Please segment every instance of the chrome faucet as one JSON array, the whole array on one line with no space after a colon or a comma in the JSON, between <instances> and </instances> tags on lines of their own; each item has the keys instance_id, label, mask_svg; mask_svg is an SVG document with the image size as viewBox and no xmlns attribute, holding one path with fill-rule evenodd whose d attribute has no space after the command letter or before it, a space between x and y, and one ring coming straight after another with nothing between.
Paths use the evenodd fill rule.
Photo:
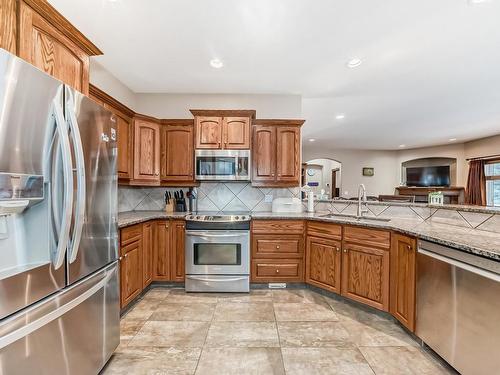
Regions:
<instances>
[{"instance_id":1,"label":"chrome faucet","mask_svg":"<svg viewBox=\"0 0 500 375\"><path fill-rule=\"evenodd\" d=\"M359 217L363 217L365 213L368 213L367 201L366 192L366 188L364 184L360 184L358 188L358 199L357 216Z\"/></svg>"}]
</instances>

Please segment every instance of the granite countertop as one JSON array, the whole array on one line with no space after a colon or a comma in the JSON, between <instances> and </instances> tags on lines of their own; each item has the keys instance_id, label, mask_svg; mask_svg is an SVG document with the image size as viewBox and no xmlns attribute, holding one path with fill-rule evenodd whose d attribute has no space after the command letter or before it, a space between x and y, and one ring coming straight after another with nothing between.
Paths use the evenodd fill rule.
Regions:
<instances>
[{"instance_id":1,"label":"granite countertop","mask_svg":"<svg viewBox=\"0 0 500 375\"><path fill-rule=\"evenodd\" d=\"M330 212L318 212L312 213L289 213L255 212L251 213L252 219L306 219L310 220L343 224L348 224L366 227L383 229L394 230L425 240L452 247L456 249L495 260L500 261L500 233L492 232L446 224L434 223L413 219L396 218L386 222L382 221L368 220L359 221L353 218L345 217L323 217ZM188 213L177 212L173 213L167 213L163 211L133 211L118 214L118 224L120 228L154 219L183 219Z\"/></svg>"}]
</instances>

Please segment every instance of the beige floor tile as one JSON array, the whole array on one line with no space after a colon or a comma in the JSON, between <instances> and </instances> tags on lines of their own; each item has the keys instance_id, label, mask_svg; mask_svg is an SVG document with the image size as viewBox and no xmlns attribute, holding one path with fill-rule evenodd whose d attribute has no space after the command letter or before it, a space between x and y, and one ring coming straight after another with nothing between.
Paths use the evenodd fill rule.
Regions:
<instances>
[{"instance_id":1,"label":"beige floor tile","mask_svg":"<svg viewBox=\"0 0 500 375\"><path fill-rule=\"evenodd\" d=\"M133 375L174 374L178 375L185 374L193 374L195 370L201 351L199 348L169 348L147 347L141 348L135 347L133 348L127 348L121 352L115 354L102 374L109 375Z\"/></svg>"},{"instance_id":2,"label":"beige floor tile","mask_svg":"<svg viewBox=\"0 0 500 375\"><path fill-rule=\"evenodd\" d=\"M275 321L274 317L273 304L265 302L259 303L221 303L217 304L215 311L214 318L215 321Z\"/></svg>"},{"instance_id":3,"label":"beige floor tile","mask_svg":"<svg viewBox=\"0 0 500 375\"><path fill-rule=\"evenodd\" d=\"M157 308L161 302L160 300L140 300L128 313L123 317L128 320L132 320L143 321L148 320L153 313Z\"/></svg>"},{"instance_id":4,"label":"beige floor tile","mask_svg":"<svg viewBox=\"0 0 500 375\"><path fill-rule=\"evenodd\" d=\"M394 321L384 321L361 322L353 321L343 321L342 324L349 334L352 341L360 346L418 346L418 343L412 338Z\"/></svg>"},{"instance_id":5,"label":"beige floor tile","mask_svg":"<svg viewBox=\"0 0 500 375\"><path fill-rule=\"evenodd\" d=\"M279 347L279 343L278 334L275 322L213 322L210 327L205 345L209 347Z\"/></svg>"},{"instance_id":6,"label":"beige floor tile","mask_svg":"<svg viewBox=\"0 0 500 375\"><path fill-rule=\"evenodd\" d=\"M274 303L274 307L277 321L337 321L338 318L333 310L329 306L325 305L309 303Z\"/></svg>"},{"instance_id":7,"label":"beige floor tile","mask_svg":"<svg viewBox=\"0 0 500 375\"><path fill-rule=\"evenodd\" d=\"M374 371L378 375L391 375L395 374L402 375L426 375L453 374L453 372L445 368L435 360L423 352L421 348L407 347L360 347L360 350Z\"/></svg>"},{"instance_id":8,"label":"beige floor tile","mask_svg":"<svg viewBox=\"0 0 500 375\"><path fill-rule=\"evenodd\" d=\"M187 321L204 321L208 322L212 320L216 304L198 303L171 303L165 302L160 304L156 310L148 320L155 321L162 321L169 320L178 321L182 320Z\"/></svg>"},{"instance_id":9,"label":"beige floor tile","mask_svg":"<svg viewBox=\"0 0 500 375\"><path fill-rule=\"evenodd\" d=\"M145 323L145 321L125 319L120 320L120 337L121 341L130 341L139 331Z\"/></svg>"},{"instance_id":10,"label":"beige floor tile","mask_svg":"<svg viewBox=\"0 0 500 375\"><path fill-rule=\"evenodd\" d=\"M282 348L283 360L287 375L312 375L319 374L323 375L330 374L355 375L373 375L373 372L358 348L350 349L335 348L331 347L329 348Z\"/></svg>"},{"instance_id":11,"label":"beige floor tile","mask_svg":"<svg viewBox=\"0 0 500 375\"><path fill-rule=\"evenodd\" d=\"M251 290L250 293L222 293L218 295L218 302L240 302L244 303L249 302L272 302L272 292L268 290Z\"/></svg>"},{"instance_id":12,"label":"beige floor tile","mask_svg":"<svg viewBox=\"0 0 500 375\"><path fill-rule=\"evenodd\" d=\"M129 342L128 346L164 346L187 347L202 347L205 341L209 325L209 323L205 322L166 321L147 321L144 325L131 341Z\"/></svg>"},{"instance_id":13,"label":"beige floor tile","mask_svg":"<svg viewBox=\"0 0 500 375\"><path fill-rule=\"evenodd\" d=\"M167 297L170 292L170 289L166 288L151 288L143 297L143 299L150 300L157 300L162 301Z\"/></svg>"},{"instance_id":14,"label":"beige floor tile","mask_svg":"<svg viewBox=\"0 0 500 375\"><path fill-rule=\"evenodd\" d=\"M204 348L201 355L196 372L197 375L285 375L280 350L279 348Z\"/></svg>"},{"instance_id":15,"label":"beige floor tile","mask_svg":"<svg viewBox=\"0 0 500 375\"><path fill-rule=\"evenodd\" d=\"M355 305L346 301L339 301L331 298L325 297L325 299L332 308L336 313L340 321L356 321L360 322L377 321L386 321L387 318L376 312L370 309Z\"/></svg>"},{"instance_id":16,"label":"beige floor tile","mask_svg":"<svg viewBox=\"0 0 500 375\"><path fill-rule=\"evenodd\" d=\"M278 322L278 329L281 347L354 347L353 343L350 339L349 334L339 322Z\"/></svg>"},{"instance_id":17,"label":"beige floor tile","mask_svg":"<svg viewBox=\"0 0 500 375\"><path fill-rule=\"evenodd\" d=\"M273 302L278 303L314 303L319 304L326 305L327 303L324 297L317 293L310 290L300 289L286 289L282 290L272 290Z\"/></svg>"},{"instance_id":18,"label":"beige floor tile","mask_svg":"<svg viewBox=\"0 0 500 375\"><path fill-rule=\"evenodd\" d=\"M215 293L187 293L182 289L173 289L166 298L163 302L172 303L213 303L213 304L217 303L217 299L218 295Z\"/></svg>"}]
</instances>

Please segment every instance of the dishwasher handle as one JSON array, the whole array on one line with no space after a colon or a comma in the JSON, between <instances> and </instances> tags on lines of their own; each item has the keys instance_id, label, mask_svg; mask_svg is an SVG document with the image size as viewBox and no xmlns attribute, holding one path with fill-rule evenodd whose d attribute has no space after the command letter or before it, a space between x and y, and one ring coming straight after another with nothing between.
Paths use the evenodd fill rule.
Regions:
<instances>
[{"instance_id":1,"label":"dishwasher handle","mask_svg":"<svg viewBox=\"0 0 500 375\"><path fill-rule=\"evenodd\" d=\"M496 273L476 267L466 263L441 255L435 253L421 248L419 248L417 253L419 253L443 262L464 270L497 282L500 282L500 275Z\"/></svg>"}]
</instances>

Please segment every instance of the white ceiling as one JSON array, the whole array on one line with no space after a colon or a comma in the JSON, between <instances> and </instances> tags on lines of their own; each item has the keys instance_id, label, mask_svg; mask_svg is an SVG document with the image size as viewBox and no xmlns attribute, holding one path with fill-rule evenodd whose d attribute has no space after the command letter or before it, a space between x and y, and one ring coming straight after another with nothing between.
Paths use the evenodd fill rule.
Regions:
<instances>
[{"instance_id":1,"label":"white ceiling","mask_svg":"<svg viewBox=\"0 0 500 375\"><path fill-rule=\"evenodd\" d=\"M491 0L472 5L473 0L240 0L48 0L95 43L105 54L97 59L108 70L132 90L139 93L215 93L298 94L303 96L304 138L317 138L317 146L372 149L397 149L400 144L415 147L447 143L451 137L459 142L500 133L500 0ZM362 65L353 69L346 68L346 62L353 57L362 58ZM222 59L224 68L217 70L208 65L212 58ZM339 112L345 114L345 120L334 119Z\"/></svg>"}]
</instances>

